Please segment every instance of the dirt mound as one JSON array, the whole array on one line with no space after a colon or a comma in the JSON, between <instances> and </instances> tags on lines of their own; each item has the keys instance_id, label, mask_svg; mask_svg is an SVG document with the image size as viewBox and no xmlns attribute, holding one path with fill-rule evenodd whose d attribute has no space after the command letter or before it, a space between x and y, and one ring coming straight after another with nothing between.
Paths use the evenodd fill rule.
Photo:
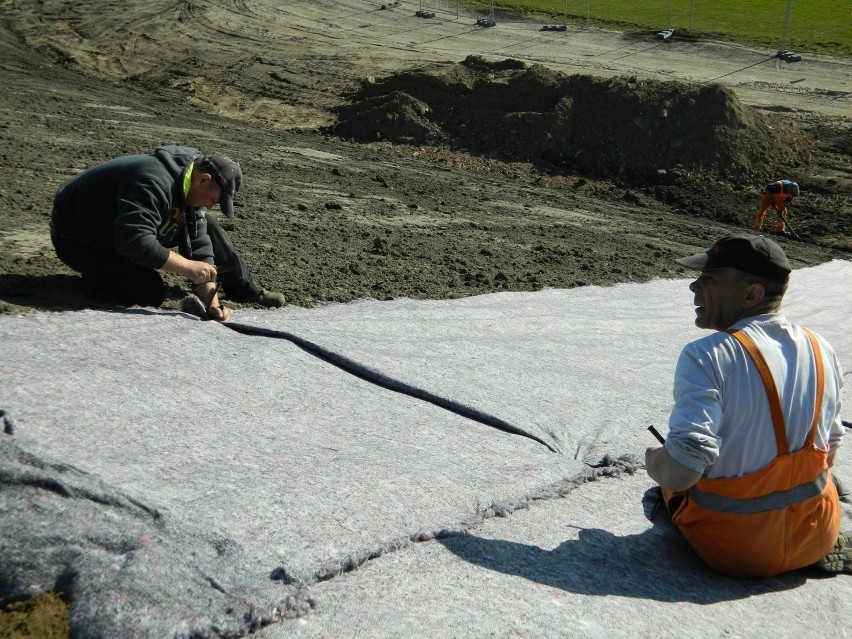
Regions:
<instances>
[{"instance_id":1,"label":"dirt mound","mask_svg":"<svg viewBox=\"0 0 852 639\"><path fill-rule=\"evenodd\" d=\"M731 90L716 84L693 84L622 77L604 79L583 75L571 75L514 60L492 62L473 55L460 63L441 63L365 83L338 112L337 136L363 141L383 140L401 143L427 144L448 143L457 149L509 160L527 161L588 177L662 180L672 172L695 172L736 183L750 183L792 168L813 152L810 141L791 127L768 122L763 114L743 104ZM778 158L778 148L785 148L785 158Z\"/></svg>"}]
</instances>

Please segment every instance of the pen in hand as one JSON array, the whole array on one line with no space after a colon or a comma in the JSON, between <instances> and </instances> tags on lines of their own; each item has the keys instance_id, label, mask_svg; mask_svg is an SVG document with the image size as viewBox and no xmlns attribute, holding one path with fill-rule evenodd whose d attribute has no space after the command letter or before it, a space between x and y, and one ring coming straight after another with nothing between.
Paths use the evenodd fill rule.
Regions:
<instances>
[{"instance_id":1,"label":"pen in hand","mask_svg":"<svg viewBox=\"0 0 852 639\"><path fill-rule=\"evenodd\" d=\"M653 425L649 425L648 429L655 437L661 444L665 444L665 440L662 436L656 429Z\"/></svg>"}]
</instances>

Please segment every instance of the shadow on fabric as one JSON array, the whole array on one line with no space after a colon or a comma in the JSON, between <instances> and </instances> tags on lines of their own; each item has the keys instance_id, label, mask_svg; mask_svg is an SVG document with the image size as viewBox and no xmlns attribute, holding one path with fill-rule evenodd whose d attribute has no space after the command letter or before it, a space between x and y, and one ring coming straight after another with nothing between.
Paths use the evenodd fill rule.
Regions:
<instances>
[{"instance_id":1,"label":"shadow on fabric","mask_svg":"<svg viewBox=\"0 0 852 639\"><path fill-rule=\"evenodd\" d=\"M0 274L0 300L9 304L21 303L38 310L53 311L78 310L94 305L97 301L92 293L78 275L57 275L41 276L6 274Z\"/></svg>"},{"instance_id":2,"label":"shadow on fabric","mask_svg":"<svg viewBox=\"0 0 852 639\"><path fill-rule=\"evenodd\" d=\"M804 584L811 575L805 570L770 578L748 579L729 577L713 572L698 559L671 523L666 520L641 533L620 537L601 529L581 529L577 539L568 540L549 551L538 546L462 533L452 533L437 540L453 554L475 565L574 593L601 596L612 595L656 600L663 602L685 602L699 604L710 604L795 588Z\"/></svg>"},{"instance_id":3,"label":"shadow on fabric","mask_svg":"<svg viewBox=\"0 0 852 639\"><path fill-rule=\"evenodd\" d=\"M3 304L13 306L20 304L23 308L41 311L76 311L85 309L100 310L118 310L126 308L105 297L76 274L32 275L0 274L0 312L19 312L12 308L4 310ZM170 286L168 290L169 299L178 300L185 294L181 289Z\"/></svg>"}]
</instances>

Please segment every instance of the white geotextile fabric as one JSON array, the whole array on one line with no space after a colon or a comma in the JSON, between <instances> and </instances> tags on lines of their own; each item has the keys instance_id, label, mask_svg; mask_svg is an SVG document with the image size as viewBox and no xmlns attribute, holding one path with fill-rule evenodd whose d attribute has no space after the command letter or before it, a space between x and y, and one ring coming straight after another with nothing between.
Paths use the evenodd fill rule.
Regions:
<instances>
[{"instance_id":1,"label":"white geotextile fabric","mask_svg":"<svg viewBox=\"0 0 852 639\"><path fill-rule=\"evenodd\" d=\"M326 639L330 637L368 637L372 639L394 639L402 637L451 637L455 639L476 639L488 637L615 639L657 638L691 639L848 637L852 602L852 576L824 576L815 571L801 571L767 579L734 579L711 572L690 550L678 532L662 515L650 522L643 516L638 497L653 483L644 472L581 485L564 498L537 501L505 518L490 518L465 535L454 535L377 558L353 572L311 587L318 608L305 618L285 621L260 630L255 639ZM843 476L852 477L852 446L844 454ZM843 527L850 528L852 507L844 503Z\"/></svg>"},{"instance_id":2,"label":"white geotextile fabric","mask_svg":"<svg viewBox=\"0 0 852 639\"><path fill-rule=\"evenodd\" d=\"M604 454L644 451L650 423L665 433L671 402L672 379L677 357L683 345L707 333L695 327L689 280L665 280L650 283L486 295L446 301L363 302L312 309L286 309L239 319L245 323L286 330L382 371L386 375L458 400L499 417L554 444L565 456L594 462ZM815 268L796 270L783 309L789 318L823 334L840 353L844 369L852 371L852 350L845 324L849 322L852 300L843 281L852 268L849 262L838 261Z\"/></svg>"},{"instance_id":3,"label":"white geotextile fabric","mask_svg":"<svg viewBox=\"0 0 852 639\"><path fill-rule=\"evenodd\" d=\"M584 464L555 454L526 437L509 435L412 398L374 386L317 359L285 341L243 336L215 323L204 323L179 315L144 311L115 314L88 312L0 318L0 341L3 345L2 407L16 425L14 438L29 451L70 464L95 475L125 493L167 513L184 529L214 533L232 540L273 569L282 565L290 575L308 576L357 552L364 553L416 534L458 524L482 507L515 501L580 472Z\"/></svg>"},{"instance_id":4,"label":"white geotextile fabric","mask_svg":"<svg viewBox=\"0 0 852 639\"><path fill-rule=\"evenodd\" d=\"M183 314L151 311L51 313L20 317L0 316L0 406L15 423L14 439L29 451L76 466L153 507L163 509L182 529L233 539L254 561L296 576L329 574L349 557L386 549L419 534L453 527L495 503L517 504L547 492L547 487L576 478L604 456L641 455L652 439L646 428L653 423L665 434L675 360L683 344L706 333L695 328L688 279L531 293L507 293L444 301L369 301L309 309L285 308L274 311L235 311L234 322L292 333L396 379L477 408L555 443L560 455L525 437L508 434L417 399L377 387L314 357L286 340L241 335L221 325L196 321ZM848 293L852 264L840 261L795 271L784 307L786 316L823 334L834 346L846 371L852 371L852 338L848 330L852 301ZM623 495L642 522L639 494ZM600 528L608 529L604 511ZM843 417L852 418L847 402Z\"/></svg>"}]
</instances>

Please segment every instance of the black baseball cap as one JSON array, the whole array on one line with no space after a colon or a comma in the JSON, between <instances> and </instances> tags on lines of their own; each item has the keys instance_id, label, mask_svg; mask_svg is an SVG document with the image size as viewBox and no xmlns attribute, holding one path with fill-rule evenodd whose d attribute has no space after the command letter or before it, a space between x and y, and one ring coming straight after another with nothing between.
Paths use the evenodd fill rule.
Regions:
<instances>
[{"instance_id":1,"label":"black baseball cap","mask_svg":"<svg viewBox=\"0 0 852 639\"><path fill-rule=\"evenodd\" d=\"M227 156L219 154L215 154L205 158L201 166L202 172L209 172L221 189L219 204L221 210L227 218L233 216L233 200L241 185L242 175L240 165Z\"/></svg>"},{"instance_id":2,"label":"black baseball cap","mask_svg":"<svg viewBox=\"0 0 852 639\"><path fill-rule=\"evenodd\" d=\"M706 252L675 260L683 266L698 270L712 270L730 267L780 283L786 282L792 268L784 251L776 242L762 235L744 234L727 235L720 239Z\"/></svg>"}]
</instances>

